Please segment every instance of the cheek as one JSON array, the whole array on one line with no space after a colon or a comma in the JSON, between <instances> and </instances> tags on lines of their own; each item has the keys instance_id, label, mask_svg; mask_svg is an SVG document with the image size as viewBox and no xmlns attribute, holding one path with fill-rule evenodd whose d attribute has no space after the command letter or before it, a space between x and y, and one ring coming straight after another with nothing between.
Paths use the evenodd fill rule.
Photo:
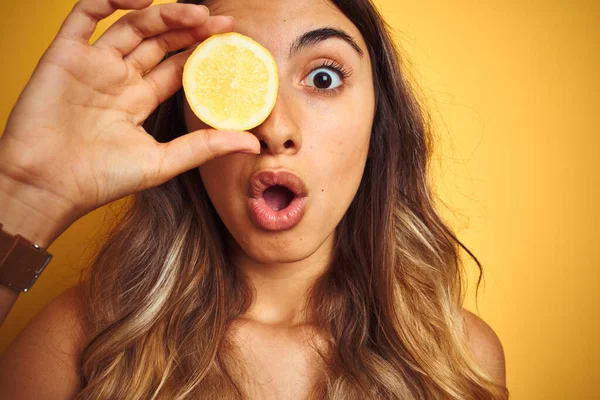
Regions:
<instances>
[{"instance_id":1,"label":"cheek","mask_svg":"<svg viewBox=\"0 0 600 400\"><path fill-rule=\"evenodd\" d=\"M368 151L369 135L369 131L360 131L353 130L353 138L337 137L334 144L331 148L324 160L327 160L326 165L321 166L327 171L327 187L329 187L328 199L343 206L348 206L354 196L359 185L362 177Z\"/></svg>"},{"instance_id":2,"label":"cheek","mask_svg":"<svg viewBox=\"0 0 600 400\"><path fill-rule=\"evenodd\" d=\"M240 207L240 195L241 185L239 181L240 177L243 176L243 161L244 155L240 154L231 154L210 161L197 168L209 196L219 214L228 213L227 209Z\"/></svg>"},{"instance_id":3,"label":"cheek","mask_svg":"<svg viewBox=\"0 0 600 400\"><path fill-rule=\"evenodd\" d=\"M325 106L321 105L319 110L314 111L311 125L307 130L306 145L308 145L307 153L309 153L314 174L318 181L319 194L327 205L332 217L346 210L353 198L361 181L368 152L373 118L373 107L363 96L362 101L352 98L342 104ZM313 117L318 114L318 118Z\"/></svg>"},{"instance_id":4,"label":"cheek","mask_svg":"<svg viewBox=\"0 0 600 400\"><path fill-rule=\"evenodd\" d=\"M365 91L356 90L357 95L362 92L363 96L347 96L339 102L309 105L311 116L306 119L312 121L312 125L304 129L310 147L309 152L313 154L313 158L317 165L333 172L343 175L350 173L355 173L356 169L361 170L360 165L367 156L372 126L374 110L373 101L369 101L370 96L365 96Z\"/></svg>"}]
</instances>

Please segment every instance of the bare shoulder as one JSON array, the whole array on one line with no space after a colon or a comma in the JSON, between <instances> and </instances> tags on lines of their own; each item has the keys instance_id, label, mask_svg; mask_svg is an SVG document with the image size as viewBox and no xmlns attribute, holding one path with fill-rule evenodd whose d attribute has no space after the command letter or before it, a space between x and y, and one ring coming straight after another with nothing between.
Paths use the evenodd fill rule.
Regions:
<instances>
[{"instance_id":1,"label":"bare shoulder","mask_svg":"<svg viewBox=\"0 0 600 400\"><path fill-rule=\"evenodd\" d=\"M61 293L41 310L26 326L0 357L0 397L15 399L71 399L80 390L79 365L80 355L86 343L86 333L83 321L83 311L79 288L75 286Z\"/></svg>"},{"instance_id":2,"label":"bare shoulder","mask_svg":"<svg viewBox=\"0 0 600 400\"><path fill-rule=\"evenodd\" d=\"M482 319L473 313L465 309L462 309L468 341L473 352L481 365L491 373L493 377L504 384L506 384L506 377L505 356L502 344L499 338L492 328Z\"/></svg>"}]
</instances>

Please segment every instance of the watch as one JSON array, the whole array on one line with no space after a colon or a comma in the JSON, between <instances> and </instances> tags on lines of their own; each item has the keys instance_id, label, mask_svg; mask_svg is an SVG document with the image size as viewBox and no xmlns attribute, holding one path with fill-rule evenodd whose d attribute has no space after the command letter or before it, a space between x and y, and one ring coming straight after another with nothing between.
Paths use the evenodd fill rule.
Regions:
<instances>
[{"instance_id":1,"label":"watch","mask_svg":"<svg viewBox=\"0 0 600 400\"><path fill-rule=\"evenodd\" d=\"M0 283L9 287L26 293L32 286L51 259L52 255L37 245L32 243L19 235L12 235L2 229L3 225L0 222Z\"/></svg>"}]
</instances>

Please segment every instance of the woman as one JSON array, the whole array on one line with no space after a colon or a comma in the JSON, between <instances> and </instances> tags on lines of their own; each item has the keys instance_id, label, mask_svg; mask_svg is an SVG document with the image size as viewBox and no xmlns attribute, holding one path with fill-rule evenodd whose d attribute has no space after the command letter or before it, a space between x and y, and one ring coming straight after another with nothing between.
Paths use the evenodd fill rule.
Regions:
<instances>
[{"instance_id":1,"label":"woman","mask_svg":"<svg viewBox=\"0 0 600 400\"><path fill-rule=\"evenodd\" d=\"M149 5L149 0L81 0L68 16L11 114L0 148L3 203L2 223L45 247L79 217L111 201L135 193L132 204L95 258L86 281L55 299L20 335L2 359L0 387L9 398L212 399L506 399L502 346L486 323L461 308L463 293L458 251L461 245L435 211L426 171L431 148L425 117L400 70L395 51L382 19L369 1L266 1L218 0L204 7L188 4ZM277 105L265 122L249 132L214 132L193 115L181 89L181 69L194 44L213 34L234 30L255 39L272 52L278 64L280 83ZM272 197L281 209L294 197L303 197L306 205L301 219L285 226L257 220L247 205L251 196ZM137 9L113 25L92 45L87 44L97 22L117 9ZM37 215L53 221L41 229ZM274 182L289 189L269 188Z\"/></svg>"}]
</instances>

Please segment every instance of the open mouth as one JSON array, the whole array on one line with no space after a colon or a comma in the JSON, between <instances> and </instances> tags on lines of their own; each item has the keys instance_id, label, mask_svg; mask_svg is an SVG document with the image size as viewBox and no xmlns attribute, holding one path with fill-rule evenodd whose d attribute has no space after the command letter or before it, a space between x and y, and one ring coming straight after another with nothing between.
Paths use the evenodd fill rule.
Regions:
<instances>
[{"instance_id":1,"label":"open mouth","mask_svg":"<svg viewBox=\"0 0 600 400\"><path fill-rule=\"evenodd\" d=\"M307 188L302 180L295 174L284 171L263 171L251 177L249 189L248 211L252 220L258 227L272 231L279 231L289 229L299 223L303 216L308 194Z\"/></svg>"},{"instance_id":2,"label":"open mouth","mask_svg":"<svg viewBox=\"0 0 600 400\"><path fill-rule=\"evenodd\" d=\"M278 211L283 209L287 207L291 202L296 195L285 186L274 185L267 188L263 193L263 197L267 205L273 210Z\"/></svg>"}]
</instances>

